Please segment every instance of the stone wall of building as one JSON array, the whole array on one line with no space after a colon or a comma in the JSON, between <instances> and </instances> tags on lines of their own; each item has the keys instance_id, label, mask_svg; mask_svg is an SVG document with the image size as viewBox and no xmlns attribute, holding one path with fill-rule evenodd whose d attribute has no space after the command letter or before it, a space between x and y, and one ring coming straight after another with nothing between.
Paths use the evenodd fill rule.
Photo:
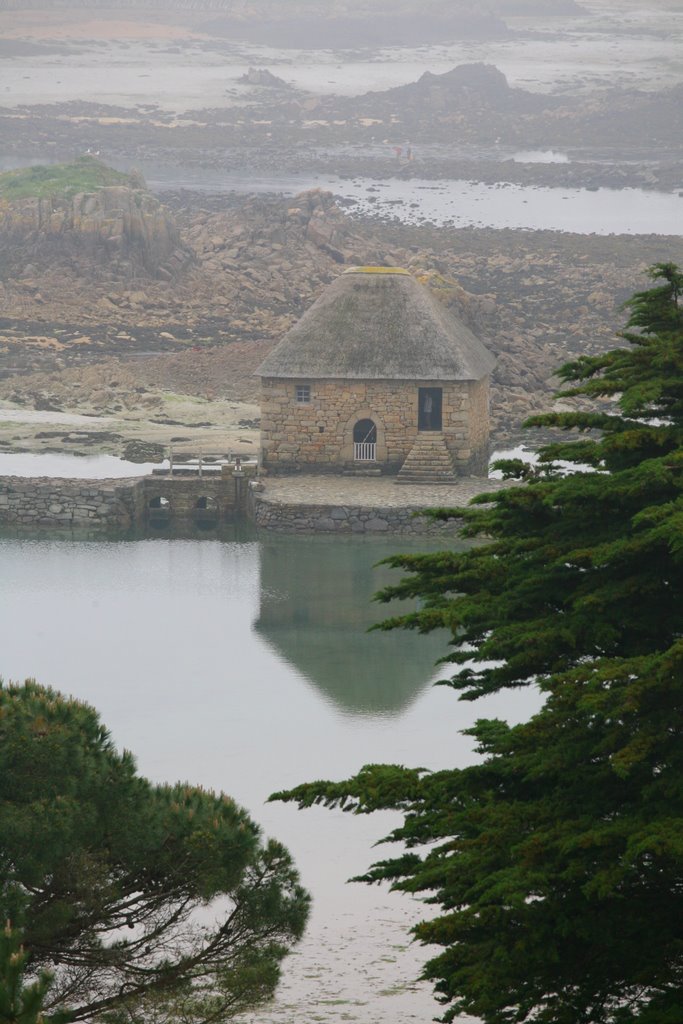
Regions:
<instances>
[{"instance_id":1,"label":"stone wall of building","mask_svg":"<svg viewBox=\"0 0 683 1024\"><path fill-rule=\"evenodd\" d=\"M382 534L432 536L455 534L462 521L454 518L440 523L424 516L414 515L421 510L415 507L403 507L325 506L271 502L254 495L250 506L250 517L258 528L272 532L311 534L378 535Z\"/></svg>"},{"instance_id":2,"label":"stone wall of building","mask_svg":"<svg viewBox=\"0 0 683 1024\"><path fill-rule=\"evenodd\" d=\"M487 453L489 426L488 397L488 379L479 382L314 380L296 381L278 378L263 378L261 397L261 440L263 466L276 469L311 468L333 471L353 464L353 427L361 419L372 419L377 428L377 464L387 472L398 472L418 436L418 387L439 387L443 393L443 433L457 467L468 473L479 469ZM297 402L297 384L310 387L310 402Z\"/></svg>"},{"instance_id":3,"label":"stone wall of building","mask_svg":"<svg viewBox=\"0 0 683 1024\"><path fill-rule=\"evenodd\" d=\"M478 381L472 381L458 387L444 388L443 434L457 470L466 475L486 475L488 470L490 421L489 402L489 382L488 378Z\"/></svg>"}]
</instances>

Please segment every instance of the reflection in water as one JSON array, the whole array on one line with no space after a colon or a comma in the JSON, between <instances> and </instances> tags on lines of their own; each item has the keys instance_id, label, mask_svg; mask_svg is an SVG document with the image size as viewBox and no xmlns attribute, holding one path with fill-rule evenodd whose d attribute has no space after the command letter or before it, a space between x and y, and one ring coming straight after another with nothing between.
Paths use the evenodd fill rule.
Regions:
<instances>
[{"instance_id":1,"label":"reflection in water","mask_svg":"<svg viewBox=\"0 0 683 1024\"><path fill-rule=\"evenodd\" d=\"M377 887L345 886L346 879L364 872L374 858L372 845L399 822L394 814L355 817L318 808L302 813L291 805L264 803L269 793L317 778L346 779L367 762L422 765L435 769L466 765L475 759L470 738L460 733L483 715L519 722L538 707L534 694L506 693L477 703L459 702L451 692L425 685L432 664L446 646L434 638L399 633L363 635L371 614L380 618L386 606L368 605L369 596L387 576L370 568L382 556L410 545L403 537L376 543L359 539L275 537L252 543L234 538L172 541L163 536L137 542L0 539L0 675L19 681L29 676L97 707L117 746L134 751L141 773L158 783L184 780L230 793L272 835L289 847L315 902L308 936L287 967L279 1001L248 1015L241 1024L282 1024L289 1021L344 1020L340 1007L349 1009L359 1024L429 1021L436 1011L430 989L412 984L427 954L415 944L407 946L407 929L424 914L420 904ZM296 670L300 666L317 683L314 687ZM297 615L301 620L301 642L295 641Z\"/></svg>"},{"instance_id":2,"label":"reflection in water","mask_svg":"<svg viewBox=\"0 0 683 1024\"><path fill-rule=\"evenodd\" d=\"M447 632L438 631L416 643L414 633L366 631L370 625L402 610L401 604L389 606L371 601L376 590L399 578L399 574L385 566L372 568L378 560L411 545L403 537L381 542L338 539L332 543L327 538L280 537L261 541L260 616L253 625L262 638L343 712L365 715L395 715L406 709L434 677L434 662L446 652Z\"/></svg>"}]
</instances>

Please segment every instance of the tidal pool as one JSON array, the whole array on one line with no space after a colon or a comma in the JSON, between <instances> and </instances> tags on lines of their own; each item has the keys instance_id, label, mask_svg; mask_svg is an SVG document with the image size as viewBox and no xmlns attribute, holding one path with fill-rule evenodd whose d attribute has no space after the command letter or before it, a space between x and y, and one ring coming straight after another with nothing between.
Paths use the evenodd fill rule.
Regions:
<instances>
[{"instance_id":1,"label":"tidal pool","mask_svg":"<svg viewBox=\"0 0 683 1024\"><path fill-rule=\"evenodd\" d=\"M434 663L446 650L447 635L365 632L368 625L394 610L371 603L371 594L396 574L372 566L388 553L408 547L405 538L382 541L276 537L243 542L146 540L130 542L0 540L0 671L5 679L34 678L97 706L117 745L134 751L141 772L157 781L186 780L228 792L246 806L266 831L289 845L315 902L308 936L287 963L280 993L274 1005L244 1019L249 1024L291 1024L291 1020L339 1021L341 1009L362 1024L431 1019L437 1009L428 986L414 983L427 951L410 945L407 930L425 911L419 902L346 881L382 853L371 848L396 820L391 813L362 818L319 809L301 813L292 806L264 803L271 791L316 778L344 778L368 762L382 761L439 768L473 761L471 742L459 732L486 713L518 721L534 711L536 696L520 693L477 703L459 703L450 688L431 686L440 675Z\"/></svg>"},{"instance_id":2,"label":"tidal pool","mask_svg":"<svg viewBox=\"0 0 683 1024\"><path fill-rule=\"evenodd\" d=\"M325 174L299 175L241 176L210 169L168 166L141 161L141 168L151 188L160 192L172 188L185 188L217 193L294 195L315 188L330 191L355 213L417 225L424 223L462 228L470 226L499 229L548 230L598 235L621 234L680 234L683 229L683 199L678 192L662 192L633 188L571 188L526 186L504 181L491 184L461 179L344 178Z\"/></svg>"},{"instance_id":3,"label":"tidal pool","mask_svg":"<svg viewBox=\"0 0 683 1024\"><path fill-rule=\"evenodd\" d=\"M502 180L491 184L473 180L457 179L339 177L329 174L242 175L207 167L168 164L142 159L137 162L150 188L161 195L167 190L186 189L213 194L253 194L294 196L312 189L328 190L353 213L413 225L430 224L438 226L557 231L596 235L627 234L680 235L683 230L683 191L664 192L635 188L569 188L520 185ZM556 163L568 162L568 156L558 151L516 151L512 157L514 161ZM112 159L112 164L122 170L129 170L128 160ZM12 159L4 162L7 170L28 162Z\"/></svg>"}]
</instances>

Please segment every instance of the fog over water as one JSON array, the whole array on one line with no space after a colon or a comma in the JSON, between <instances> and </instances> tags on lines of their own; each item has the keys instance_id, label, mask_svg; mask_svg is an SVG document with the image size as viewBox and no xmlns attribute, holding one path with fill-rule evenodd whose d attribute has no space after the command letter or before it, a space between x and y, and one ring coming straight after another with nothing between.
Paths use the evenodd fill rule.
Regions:
<instances>
[{"instance_id":1,"label":"fog over water","mask_svg":"<svg viewBox=\"0 0 683 1024\"><path fill-rule=\"evenodd\" d=\"M428 223L440 226L557 231L601 235L676 234L683 229L683 198L678 191L669 193L638 189L583 188L577 189L525 186L503 181L492 184L466 180L402 179L343 178L333 175L243 176L193 166L184 168L139 160L149 187L161 193L170 189L200 190L209 194L277 194L292 196L317 188L329 191L345 202L350 212L367 217L394 220L413 225ZM561 159L543 159L546 153L540 152L539 158L525 162L562 163ZM16 161L5 160L6 169L16 166Z\"/></svg>"},{"instance_id":2,"label":"fog over water","mask_svg":"<svg viewBox=\"0 0 683 1024\"><path fill-rule=\"evenodd\" d=\"M77 56L55 54L14 58L10 70L0 65L0 102L6 106L46 103L62 103L85 99L122 107L151 106L184 116L205 108L228 107L248 97L248 88L237 81L253 66L267 67L290 85L313 94L355 95L392 88L417 80L425 71L441 74L460 64L482 61L496 65L512 85L541 92L565 88L579 91L587 86L643 83L661 86L676 80L675 68L680 58L680 39L677 32L683 32L683 16L672 11L669 38L649 38L635 35L616 38L596 31L589 21L566 37L551 32L535 38L476 43L472 41L440 45L347 51L277 49L273 47L223 44L217 52L201 45L182 47L138 42L111 42L106 51L82 42Z\"/></svg>"}]
</instances>

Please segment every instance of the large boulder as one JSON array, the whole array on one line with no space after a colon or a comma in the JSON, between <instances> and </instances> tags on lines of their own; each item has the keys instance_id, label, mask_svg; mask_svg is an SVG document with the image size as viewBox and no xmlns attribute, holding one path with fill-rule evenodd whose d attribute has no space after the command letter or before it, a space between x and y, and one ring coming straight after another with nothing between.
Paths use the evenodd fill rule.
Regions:
<instances>
[{"instance_id":1,"label":"large boulder","mask_svg":"<svg viewBox=\"0 0 683 1024\"><path fill-rule=\"evenodd\" d=\"M0 278L17 275L27 263L39 268L64 259L84 267L88 264L109 264L114 269L123 267L152 276L170 277L190 259L190 253L183 248L173 216L158 200L147 191L122 185L113 185L68 197L60 196L32 197L0 201Z\"/></svg>"}]
</instances>

